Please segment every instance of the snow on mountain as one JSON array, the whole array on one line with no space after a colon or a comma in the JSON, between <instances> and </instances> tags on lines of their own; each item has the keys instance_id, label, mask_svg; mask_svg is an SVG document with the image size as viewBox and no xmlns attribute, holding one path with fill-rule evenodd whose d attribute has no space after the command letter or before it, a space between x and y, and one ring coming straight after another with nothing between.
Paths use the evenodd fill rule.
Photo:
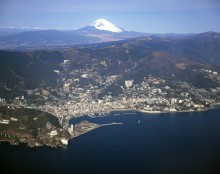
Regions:
<instances>
[{"instance_id":1,"label":"snow on mountain","mask_svg":"<svg viewBox=\"0 0 220 174\"><path fill-rule=\"evenodd\" d=\"M116 26L110 22L102 18L100 18L98 19L91 24L90 25L90 26L95 28L95 29L108 31L118 33L123 32L124 30Z\"/></svg>"}]
</instances>

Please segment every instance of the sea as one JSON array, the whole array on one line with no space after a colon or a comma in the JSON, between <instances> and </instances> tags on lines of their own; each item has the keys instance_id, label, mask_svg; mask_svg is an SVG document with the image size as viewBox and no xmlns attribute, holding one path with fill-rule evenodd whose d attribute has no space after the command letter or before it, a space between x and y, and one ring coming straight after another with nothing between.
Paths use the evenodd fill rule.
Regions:
<instances>
[{"instance_id":1,"label":"sea","mask_svg":"<svg viewBox=\"0 0 220 174\"><path fill-rule=\"evenodd\" d=\"M88 116L80 117L70 120L70 124L76 124L83 120L86 120L94 123L105 124L115 122L124 124L118 125L104 126L91 131L73 139L69 140L69 145L65 149L44 147L30 148L24 144L17 146L11 146L7 143L1 143L0 148L0 173L53 173L94 174L188 174L216 174L220 173L220 108L200 112L170 113L162 113L154 114L125 111L119 111L113 112L103 117L98 117L92 118Z\"/></svg>"}]
</instances>

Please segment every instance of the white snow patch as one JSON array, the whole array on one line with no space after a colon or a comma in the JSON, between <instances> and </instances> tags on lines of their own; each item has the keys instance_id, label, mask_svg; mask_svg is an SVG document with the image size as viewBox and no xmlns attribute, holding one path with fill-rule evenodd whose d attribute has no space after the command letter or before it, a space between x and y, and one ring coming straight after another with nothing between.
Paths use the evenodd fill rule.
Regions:
<instances>
[{"instance_id":1,"label":"white snow patch","mask_svg":"<svg viewBox=\"0 0 220 174\"><path fill-rule=\"evenodd\" d=\"M91 24L90 26L92 26L99 30L104 30L114 32L119 33L123 31L122 29L118 27L106 20L102 18L100 18L98 19Z\"/></svg>"}]
</instances>

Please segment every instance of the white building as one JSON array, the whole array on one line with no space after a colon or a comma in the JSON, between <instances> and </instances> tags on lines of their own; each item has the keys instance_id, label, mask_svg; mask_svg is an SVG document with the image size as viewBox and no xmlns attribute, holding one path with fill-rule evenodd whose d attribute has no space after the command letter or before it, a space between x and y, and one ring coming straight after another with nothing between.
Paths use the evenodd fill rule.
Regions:
<instances>
[{"instance_id":1,"label":"white building","mask_svg":"<svg viewBox=\"0 0 220 174\"><path fill-rule=\"evenodd\" d=\"M177 102L177 99L176 98L172 98L170 102L171 104L172 105Z\"/></svg>"},{"instance_id":2,"label":"white building","mask_svg":"<svg viewBox=\"0 0 220 174\"><path fill-rule=\"evenodd\" d=\"M58 134L57 130L52 130L49 134L51 137L56 136Z\"/></svg>"},{"instance_id":3,"label":"white building","mask_svg":"<svg viewBox=\"0 0 220 174\"><path fill-rule=\"evenodd\" d=\"M59 74L61 72L58 70L52 70L56 73Z\"/></svg>"},{"instance_id":4,"label":"white building","mask_svg":"<svg viewBox=\"0 0 220 174\"><path fill-rule=\"evenodd\" d=\"M88 78L88 74L84 74L80 76L83 78Z\"/></svg>"},{"instance_id":5,"label":"white building","mask_svg":"<svg viewBox=\"0 0 220 174\"><path fill-rule=\"evenodd\" d=\"M133 80L126 80L125 82L125 86L128 88L132 86L133 84Z\"/></svg>"},{"instance_id":6,"label":"white building","mask_svg":"<svg viewBox=\"0 0 220 174\"><path fill-rule=\"evenodd\" d=\"M9 118L13 121L18 121L18 119L14 117Z\"/></svg>"},{"instance_id":7,"label":"white building","mask_svg":"<svg viewBox=\"0 0 220 174\"><path fill-rule=\"evenodd\" d=\"M73 134L73 124L70 124L72 125L68 128L68 132L71 134Z\"/></svg>"},{"instance_id":8,"label":"white building","mask_svg":"<svg viewBox=\"0 0 220 174\"><path fill-rule=\"evenodd\" d=\"M9 124L9 120L3 119L4 120L0 120L0 124Z\"/></svg>"},{"instance_id":9,"label":"white building","mask_svg":"<svg viewBox=\"0 0 220 174\"><path fill-rule=\"evenodd\" d=\"M61 137L61 141L64 145L68 145L68 139L62 138Z\"/></svg>"},{"instance_id":10,"label":"white building","mask_svg":"<svg viewBox=\"0 0 220 174\"><path fill-rule=\"evenodd\" d=\"M69 62L69 60L64 60L64 64L70 63Z\"/></svg>"}]
</instances>

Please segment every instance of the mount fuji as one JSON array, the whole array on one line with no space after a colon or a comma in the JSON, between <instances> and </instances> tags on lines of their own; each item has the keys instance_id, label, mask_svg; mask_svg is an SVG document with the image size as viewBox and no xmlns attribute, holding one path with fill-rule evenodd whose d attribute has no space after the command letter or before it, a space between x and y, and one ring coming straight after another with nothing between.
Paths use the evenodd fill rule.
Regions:
<instances>
[{"instance_id":1,"label":"mount fuji","mask_svg":"<svg viewBox=\"0 0 220 174\"><path fill-rule=\"evenodd\" d=\"M75 30L32 30L34 31L28 30L17 33L8 34L7 36L0 37L0 49L39 49L43 48L44 49L48 47L64 47L79 44L86 44L106 42L113 41L117 41L146 35L146 33L140 33L131 31L127 31L119 27L103 18L99 18L90 24L82 28Z\"/></svg>"},{"instance_id":2,"label":"mount fuji","mask_svg":"<svg viewBox=\"0 0 220 174\"><path fill-rule=\"evenodd\" d=\"M130 31L128 31L120 27L119 27L103 18L100 18L91 23L91 24L72 32L79 34L83 36L86 36L99 39L98 40L98 42L105 42L122 40L140 36L142 36L146 35L146 33L142 33Z\"/></svg>"},{"instance_id":3,"label":"mount fuji","mask_svg":"<svg viewBox=\"0 0 220 174\"><path fill-rule=\"evenodd\" d=\"M127 31L117 26L110 22L105 19L101 18L99 18L89 25L85 27L80 29L82 31L94 31L92 32L97 31L103 31L117 33L125 32Z\"/></svg>"}]
</instances>

